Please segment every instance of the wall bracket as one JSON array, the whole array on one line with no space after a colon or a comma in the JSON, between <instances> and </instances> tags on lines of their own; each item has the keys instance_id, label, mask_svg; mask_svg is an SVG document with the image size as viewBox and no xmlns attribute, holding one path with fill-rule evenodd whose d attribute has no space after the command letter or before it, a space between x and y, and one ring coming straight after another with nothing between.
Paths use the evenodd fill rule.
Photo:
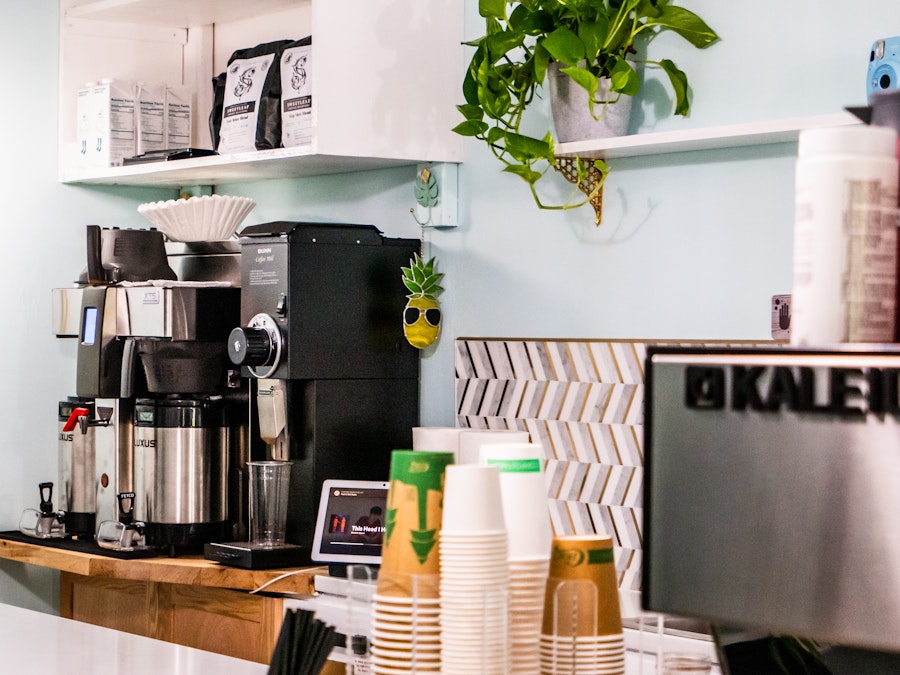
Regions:
<instances>
[{"instance_id":1,"label":"wall bracket","mask_svg":"<svg viewBox=\"0 0 900 675\"><path fill-rule=\"evenodd\" d=\"M571 183L585 194L595 213L595 225L600 226L602 218L603 184L605 174L594 166L593 160L584 160L573 157L557 157L553 167L558 171ZM579 173L579 161L583 167Z\"/></svg>"}]
</instances>

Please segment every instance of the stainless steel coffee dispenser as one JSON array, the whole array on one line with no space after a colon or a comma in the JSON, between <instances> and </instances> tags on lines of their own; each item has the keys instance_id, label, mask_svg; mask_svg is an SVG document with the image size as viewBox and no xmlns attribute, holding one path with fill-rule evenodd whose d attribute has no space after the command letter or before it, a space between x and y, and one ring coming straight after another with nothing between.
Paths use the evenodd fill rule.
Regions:
<instances>
[{"instance_id":1,"label":"stainless steel coffee dispenser","mask_svg":"<svg viewBox=\"0 0 900 675\"><path fill-rule=\"evenodd\" d=\"M391 449L411 447L411 429L418 424L418 351L404 340L401 315L406 301L401 269L419 249L419 240L385 238L374 226L275 222L244 228L241 240L241 326L233 330L228 340L229 357L256 381L251 392L261 437L266 441L269 458L292 460L292 469L286 540L307 548L312 542L321 484L327 478L387 479Z\"/></svg>"},{"instance_id":2,"label":"stainless steel coffee dispenser","mask_svg":"<svg viewBox=\"0 0 900 675\"><path fill-rule=\"evenodd\" d=\"M228 481L230 433L226 417L226 401L220 397L201 398L139 398L135 402L134 431L135 519L144 524L147 543L168 548L173 556L181 546L220 540L228 535Z\"/></svg>"},{"instance_id":3,"label":"stainless steel coffee dispenser","mask_svg":"<svg viewBox=\"0 0 900 675\"><path fill-rule=\"evenodd\" d=\"M90 423L96 419L94 400L71 396L58 404L59 484L57 495L59 509L65 513L66 533L81 539L91 539L96 531L95 446L96 424Z\"/></svg>"},{"instance_id":4,"label":"stainless steel coffee dispenser","mask_svg":"<svg viewBox=\"0 0 900 675\"><path fill-rule=\"evenodd\" d=\"M247 420L247 386L227 357L224 340L240 316L239 248L235 242L163 244L161 233L145 230L133 239L117 229L115 237L100 237L88 227L88 268L75 288L54 290L54 329L58 336L79 338L76 394L94 404L86 421L93 434L96 525L106 521L147 521L147 544L174 552L229 535L241 518L242 482L233 470L249 458ZM184 455L185 444L191 445L191 461L225 474L226 488L208 481L206 473L177 472L179 486L167 479L162 493L154 482ZM216 408L216 441L197 431L195 410ZM151 426L135 425L135 414L151 418ZM168 429L179 429L185 443L175 442ZM180 500L207 506L179 510ZM184 419L170 426L168 420L181 413ZM97 248L98 239L118 243ZM122 512L121 504L133 504L133 511ZM135 279L142 274L153 274L149 279ZM152 261L141 260L142 249Z\"/></svg>"}]
</instances>

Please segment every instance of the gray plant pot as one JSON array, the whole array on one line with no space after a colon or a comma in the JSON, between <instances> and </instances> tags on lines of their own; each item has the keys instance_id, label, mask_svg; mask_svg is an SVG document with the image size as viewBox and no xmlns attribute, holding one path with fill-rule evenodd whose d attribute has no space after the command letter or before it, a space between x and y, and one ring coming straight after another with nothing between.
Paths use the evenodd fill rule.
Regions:
<instances>
[{"instance_id":1,"label":"gray plant pot","mask_svg":"<svg viewBox=\"0 0 900 675\"><path fill-rule=\"evenodd\" d=\"M589 109L587 92L564 74L560 73L560 63L552 62L548 70L548 78L552 113L556 142L568 142L621 136L627 134L630 121L633 97L621 95L616 101L605 104L596 103L594 109L597 119L592 116ZM609 79L602 78L596 100L603 101L616 99L617 94L609 95Z\"/></svg>"}]
</instances>

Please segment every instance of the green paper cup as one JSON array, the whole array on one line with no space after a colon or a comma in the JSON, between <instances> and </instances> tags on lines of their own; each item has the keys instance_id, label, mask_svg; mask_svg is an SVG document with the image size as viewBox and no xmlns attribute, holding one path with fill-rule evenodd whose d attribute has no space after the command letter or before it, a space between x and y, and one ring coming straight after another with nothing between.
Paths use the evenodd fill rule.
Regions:
<instances>
[{"instance_id":1,"label":"green paper cup","mask_svg":"<svg viewBox=\"0 0 900 675\"><path fill-rule=\"evenodd\" d=\"M386 521L388 525L382 551L382 563L379 575L378 592L383 595L404 596L437 597L438 584L427 580L439 576L438 535L442 525L444 477L446 467L454 462L453 452L394 450L391 457Z\"/></svg>"}]
</instances>

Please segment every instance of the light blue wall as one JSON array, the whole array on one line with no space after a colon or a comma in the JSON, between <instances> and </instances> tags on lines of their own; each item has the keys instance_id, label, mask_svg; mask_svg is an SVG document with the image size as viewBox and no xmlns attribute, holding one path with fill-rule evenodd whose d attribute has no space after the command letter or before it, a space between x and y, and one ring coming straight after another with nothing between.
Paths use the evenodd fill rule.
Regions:
<instances>
[{"instance_id":1,"label":"light blue wall","mask_svg":"<svg viewBox=\"0 0 900 675\"><path fill-rule=\"evenodd\" d=\"M791 144L614 161L607 186L604 224L596 230L589 210L559 213L537 211L519 179L501 174L485 148L466 141L461 183L460 228L427 232L428 254L437 255L447 291L441 297L446 318L440 344L423 354L422 424L453 424L453 339L462 336L606 338L767 338L769 296L790 291L793 159L796 148ZM70 284L84 265L84 224L144 227L135 206L161 197L159 191L65 186L57 181L57 2L0 0L0 9L9 19L0 26L8 61L2 123L3 264L0 268L0 306L6 317L0 339L5 361L5 381L0 408L0 529L15 529L22 509L37 504L37 482L56 477L56 402L74 388L74 345L49 334L50 288ZM640 101L644 129L668 129L837 112L845 105L863 103L866 59L873 38L900 34L900 10L889 0L835 3L820 0L762 1L742 5L714 0L684 0L721 33L723 42L703 53L672 44L675 59L689 75L696 94L690 120L656 119L660 99ZM410 168L349 175L220 187L220 192L248 195L259 201L247 224L277 219L308 219L373 223L391 237L416 237L420 234L409 213L414 175ZM36 568L0 560L0 601L47 609L55 606L55 574ZM476 0L465 0L467 37L479 34ZM546 109L531 124L546 124Z\"/></svg>"},{"instance_id":2,"label":"light blue wall","mask_svg":"<svg viewBox=\"0 0 900 675\"><path fill-rule=\"evenodd\" d=\"M137 227L144 226L134 208L141 201L158 198L158 190L88 189L61 185L58 181L57 154L58 105L58 8L56 0L37 0L26 3L2 0L0 10L6 20L0 23L0 41L5 51L4 105L0 111L0 174L2 263L0 267L0 311L4 318L0 332L0 351L3 355L3 385L0 397L0 530L16 529L22 509L38 505L38 482L57 479L56 403L74 390L74 343L55 339L50 332L50 288L71 285L85 264L84 224L91 223ZM55 574L44 569L0 560L0 601L44 609L56 606Z\"/></svg>"}]
</instances>

